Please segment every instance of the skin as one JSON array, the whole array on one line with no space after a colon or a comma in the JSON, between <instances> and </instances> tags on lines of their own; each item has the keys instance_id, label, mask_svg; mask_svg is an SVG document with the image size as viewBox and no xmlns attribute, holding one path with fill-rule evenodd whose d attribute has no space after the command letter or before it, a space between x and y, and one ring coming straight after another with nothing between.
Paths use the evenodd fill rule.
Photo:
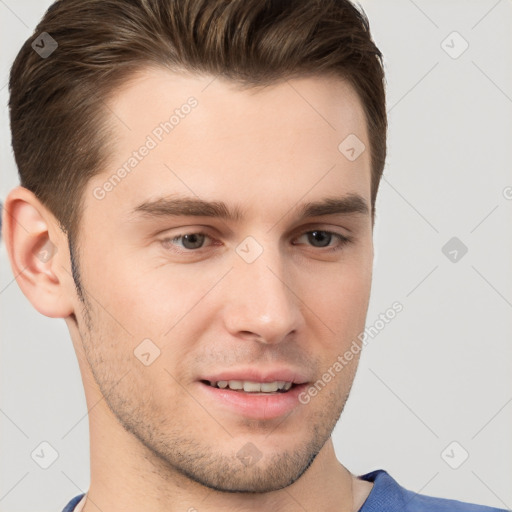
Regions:
<instances>
[{"instance_id":1,"label":"skin","mask_svg":"<svg viewBox=\"0 0 512 512\"><path fill-rule=\"evenodd\" d=\"M109 104L116 140L110 165L86 185L77 252L84 302L79 299L73 282L67 240L54 217L26 188L18 187L11 192L5 204L4 235L13 269L22 290L37 310L48 316L65 319L78 357L89 413L91 482L83 511L248 511L359 510L373 486L351 474L337 459L330 436L350 392L360 355L356 355L310 402L277 419L251 420L207 400L198 379L207 373L242 366L292 366L301 370L312 383L321 378L364 328L371 288L373 253L371 214L331 215L298 221L297 207L305 202L357 192L370 208L370 155L368 149L351 162L337 148L350 133L369 145L363 109L354 89L339 78L319 77L297 78L260 89L239 90L233 83L209 76L178 75L162 69L146 69L115 94ZM136 216L131 211L141 202L173 194L222 201L232 207L238 204L246 216L233 222L211 217ZM192 95L199 103L102 201L92 194L141 146L154 128ZM306 234L317 229L352 236L352 242L331 253L328 249L339 245L335 237L322 248ZM160 356L147 367L134 355L134 349L148 337L160 350ZM264 249L260 257L249 264L234 250L249 235ZM207 233L203 248L188 250L184 240L162 242L190 232ZM236 455L250 441L262 455L257 463L245 467ZM34 254L50 239L55 255L44 262Z\"/></svg>"}]
</instances>

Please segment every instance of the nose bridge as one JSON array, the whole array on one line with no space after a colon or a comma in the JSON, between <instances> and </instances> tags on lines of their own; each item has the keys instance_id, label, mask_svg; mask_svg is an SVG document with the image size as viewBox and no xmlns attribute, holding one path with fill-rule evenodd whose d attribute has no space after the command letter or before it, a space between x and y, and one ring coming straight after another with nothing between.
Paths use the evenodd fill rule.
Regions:
<instances>
[{"instance_id":1,"label":"nose bridge","mask_svg":"<svg viewBox=\"0 0 512 512\"><path fill-rule=\"evenodd\" d=\"M226 321L233 334L243 332L258 335L263 342L271 343L279 341L292 331L297 329L301 325L302 314L300 308L300 302L291 290L289 285L290 275L287 271L285 257L281 252L277 244L270 246L270 241L265 244L259 242L260 250L256 245L254 240L248 240L237 247L237 259L231 281L230 305ZM245 256L252 251L253 259L258 249L261 253L254 260Z\"/></svg>"}]
</instances>

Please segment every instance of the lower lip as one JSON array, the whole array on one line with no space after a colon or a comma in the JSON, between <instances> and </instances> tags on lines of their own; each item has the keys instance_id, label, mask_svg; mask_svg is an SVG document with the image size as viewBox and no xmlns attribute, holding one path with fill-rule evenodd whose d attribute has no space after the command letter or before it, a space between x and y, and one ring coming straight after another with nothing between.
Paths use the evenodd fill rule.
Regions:
<instances>
[{"instance_id":1,"label":"lower lip","mask_svg":"<svg viewBox=\"0 0 512 512\"><path fill-rule=\"evenodd\" d=\"M302 391L306 390L307 384L296 385L286 392L265 395L249 393L231 390L229 388L221 389L199 382L200 387L205 394L221 406L231 411L249 418L262 420L278 418L289 413L300 404L298 397Z\"/></svg>"}]
</instances>

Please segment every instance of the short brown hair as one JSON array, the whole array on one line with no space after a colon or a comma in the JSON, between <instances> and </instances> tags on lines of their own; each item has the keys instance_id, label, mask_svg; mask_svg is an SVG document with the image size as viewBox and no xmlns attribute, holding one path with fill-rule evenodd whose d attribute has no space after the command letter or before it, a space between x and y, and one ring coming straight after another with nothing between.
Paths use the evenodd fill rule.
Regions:
<instances>
[{"instance_id":1,"label":"short brown hair","mask_svg":"<svg viewBox=\"0 0 512 512\"><path fill-rule=\"evenodd\" d=\"M371 203L373 216L377 192L385 161L387 123L382 55L372 40L366 15L348 0L58 0L48 10L15 59L10 74L10 117L13 149L22 185L32 191L55 216L70 240L75 240L82 209L83 191L89 179L103 170L108 160L108 144L114 135L109 128L106 100L138 70L155 65L178 71L182 70L226 77L245 87L267 85L289 78L310 75L333 74L345 79L353 86L362 102L368 127L372 170ZM31 45L45 31L57 42L58 46L47 58L42 58Z\"/></svg>"}]
</instances>

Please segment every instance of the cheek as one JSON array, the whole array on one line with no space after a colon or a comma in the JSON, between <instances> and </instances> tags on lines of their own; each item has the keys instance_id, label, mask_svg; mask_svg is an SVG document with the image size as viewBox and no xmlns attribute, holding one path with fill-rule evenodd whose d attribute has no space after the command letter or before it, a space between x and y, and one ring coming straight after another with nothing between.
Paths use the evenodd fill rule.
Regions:
<instances>
[{"instance_id":1,"label":"cheek","mask_svg":"<svg viewBox=\"0 0 512 512\"><path fill-rule=\"evenodd\" d=\"M364 323L370 295L372 276L370 265L365 264L362 257L357 263L347 262L327 268L317 272L313 271L306 273L300 278L301 286L300 298L335 332L344 332L360 326Z\"/></svg>"},{"instance_id":2,"label":"cheek","mask_svg":"<svg viewBox=\"0 0 512 512\"><path fill-rule=\"evenodd\" d=\"M101 253L89 254L88 266L85 270L84 286L103 308L137 339L152 338L159 339L184 329L190 312L197 318L197 311L203 308L205 318L214 313L215 306L222 303L218 295L210 293L220 279L230 269L230 260L221 260L192 264L167 264L161 261L138 261L136 255L112 250L105 254ZM307 266L291 263L288 276L298 297L298 308L301 301L305 304L304 315L316 314L332 331L346 336L362 329L365 319L371 284L372 262L371 242L360 241L336 262L315 261Z\"/></svg>"},{"instance_id":3,"label":"cheek","mask_svg":"<svg viewBox=\"0 0 512 512\"><path fill-rule=\"evenodd\" d=\"M181 330L193 328L195 324L201 324L201 308L206 306L214 295L208 295L225 272L223 269L212 266L208 269L186 264L181 268L177 265L165 265L146 267L127 262L111 268L109 274L104 277L103 282L108 282L108 287L102 286L98 279L96 284L100 289L102 304L135 338L153 338L163 343Z\"/></svg>"}]
</instances>

